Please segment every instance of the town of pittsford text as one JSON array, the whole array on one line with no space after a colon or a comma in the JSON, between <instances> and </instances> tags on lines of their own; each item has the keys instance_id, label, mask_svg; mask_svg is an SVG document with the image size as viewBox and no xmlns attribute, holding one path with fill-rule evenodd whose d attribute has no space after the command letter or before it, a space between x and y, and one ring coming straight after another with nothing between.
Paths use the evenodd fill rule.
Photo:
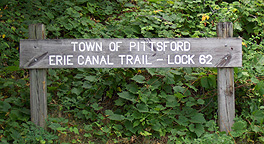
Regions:
<instances>
[{"instance_id":1,"label":"town of pittsford text","mask_svg":"<svg viewBox=\"0 0 264 144\"><path fill-rule=\"evenodd\" d=\"M195 54L171 54L165 55L154 60L148 60L152 56L143 53L149 51L155 52L170 51L173 53L182 52L187 52L191 50L191 46L190 42L186 41L178 41L150 42L143 41L139 42L135 42L131 41L133 42L129 42L129 46L127 48L126 53L119 54L113 56L118 59L118 61L114 60L110 55L85 55L79 54L76 59L77 59L76 63L73 62L74 55L49 55L49 65L76 65L74 64L81 65L115 65L115 63L122 65L151 65L157 62L165 62L169 65L177 65L181 64L186 65L190 64L195 65L197 62L194 61L194 58L197 57ZM71 42L72 48L72 52L86 52L95 51L100 52L104 51L102 42ZM121 46L122 42L110 42L108 47L108 51L112 53L119 52L122 48ZM211 62L213 58L209 53L208 55L198 55L198 59L198 63L203 64L212 64ZM134 54L136 55L127 54L132 51L141 51L143 54Z\"/></svg>"}]
</instances>

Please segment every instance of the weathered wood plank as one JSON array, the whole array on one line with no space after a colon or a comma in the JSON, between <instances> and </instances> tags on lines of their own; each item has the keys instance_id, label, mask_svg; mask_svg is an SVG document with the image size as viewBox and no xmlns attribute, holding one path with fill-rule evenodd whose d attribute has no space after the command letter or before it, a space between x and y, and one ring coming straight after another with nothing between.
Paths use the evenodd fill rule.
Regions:
<instances>
[{"instance_id":1,"label":"weathered wood plank","mask_svg":"<svg viewBox=\"0 0 264 144\"><path fill-rule=\"evenodd\" d=\"M220 131L226 131L226 133L230 132L232 130L231 128L234 122L235 114L235 99L234 80L234 69L232 68L218 68L217 85L218 83L217 89L218 87L218 116ZM225 22L223 23L218 23L217 28L217 33L219 38L228 38L233 36L233 27L232 23Z\"/></svg>"},{"instance_id":2,"label":"weathered wood plank","mask_svg":"<svg viewBox=\"0 0 264 144\"><path fill-rule=\"evenodd\" d=\"M37 125L43 127L45 127L45 121L47 117L47 97L46 78L46 70L40 69L31 69L30 72L30 99L31 121L33 122Z\"/></svg>"},{"instance_id":3,"label":"weathered wood plank","mask_svg":"<svg viewBox=\"0 0 264 144\"><path fill-rule=\"evenodd\" d=\"M30 72L30 103L31 117L31 121L35 123L37 125L45 128L45 121L47 117L47 93L46 74L47 73L46 69L32 69L28 72ZM45 28L43 24L34 24L29 26L29 38L32 39L44 39L45 37Z\"/></svg>"},{"instance_id":4,"label":"weathered wood plank","mask_svg":"<svg viewBox=\"0 0 264 144\"><path fill-rule=\"evenodd\" d=\"M29 69L48 68L107 68L138 67L242 67L242 40L237 38L220 39L218 38L185 38L180 39L166 38L141 38L139 39L69 39L47 40L20 40L20 67Z\"/></svg>"}]
</instances>

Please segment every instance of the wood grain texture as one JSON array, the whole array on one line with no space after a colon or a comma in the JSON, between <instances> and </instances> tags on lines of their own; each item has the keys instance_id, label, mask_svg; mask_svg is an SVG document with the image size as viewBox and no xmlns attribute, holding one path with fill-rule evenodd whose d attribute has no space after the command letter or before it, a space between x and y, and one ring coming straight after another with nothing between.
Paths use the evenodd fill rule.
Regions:
<instances>
[{"instance_id":1,"label":"wood grain texture","mask_svg":"<svg viewBox=\"0 0 264 144\"><path fill-rule=\"evenodd\" d=\"M30 71L30 103L31 117L31 121L33 122L37 125L43 127L45 127L45 121L47 117L47 96L46 77L46 70L38 69L33 69L31 70Z\"/></svg>"},{"instance_id":2,"label":"wood grain texture","mask_svg":"<svg viewBox=\"0 0 264 144\"><path fill-rule=\"evenodd\" d=\"M47 72L46 69L32 69L28 72L30 72L30 103L31 117L31 121L35 123L37 125L46 128L45 119L46 121L47 115L47 91L46 76ZM45 28L43 24L33 24L29 26L29 38L32 39L44 39L45 37Z\"/></svg>"},{"instance_id":3,"label":"wood grain texture","mask_svg":"<svg viewBox=\"0 0 264 144\"><path fill-rule=\"evenodd\" d=\"M112 68L135 67L213 67L242 67L242 40L238 38L230 38L226 39L218 38L185 38L180 39L166 38L140 38L138 39L68 39L46 40L20 40L20 67L27 69L52 68ZM180 49L174 50L176 49L174 44L180 43L181 42L186 42L186 48L190 43L190 49L185 51ZM71 65L61 63L65 62L63 57L56 65L56 56L69 56L70 62ZM93 51L87 49L89 44L101 45L102 50L98 49ZM86 63L86 59L91 59L94 57L99 57L99 63L92 63L88 60ZM207 61L211 60L209 56L204 58L200 55L211 55L212 59L209 63L202 64L203 60ZM109 49L114 48L114 45L118 46L118 51L112 51ZM72 42L77 43L72 45ZM74 45L75 45L75 52L74 49Z\"/></svg>"},{"instance_id":4,"label":"wood grain texture","mask_svg":"<svg viewBox=\"0 0 264 144\"><path fill-rule=\"evenodd\" d=\"M231 128L234 122L235 114L235 99L234 80L234 68L218 68L217 82L218 94L218 115L220 131L224 131L228 133L232 130ZM233 36L233 27L232 23L229 23L226 22L222 23L218 23L217 26L217 33L219 38L228 38Z\"/></svg>"}]
</instances>

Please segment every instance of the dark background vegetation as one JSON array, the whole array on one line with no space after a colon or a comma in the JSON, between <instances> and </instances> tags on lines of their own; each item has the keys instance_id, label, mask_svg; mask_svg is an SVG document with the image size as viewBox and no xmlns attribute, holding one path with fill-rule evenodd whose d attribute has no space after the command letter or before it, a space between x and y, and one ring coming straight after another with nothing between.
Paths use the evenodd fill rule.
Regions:
<instances>
[{"instance_id":1,"label":"dark background vegetation","mask_svg":"<svg viewBox=\"0 0 264 144\"><path fill-rule=\"evenodd\" d=\"M54 0L0 0L0 7L0 139L1 143L158 143L264 143L264 107L263 103L264 97L264 59L263 54L264 16L264 5L263 0L248 0L230 1L214 0L210 1L200 0L169 0L165 1L155 0L66 0L62 1ZM232 22L234 26L234 37L240 37L243 41L243 67L235 69L235 79L236 117L232 132L228 135L219 131L217 123L217 97L216 84L217 70L213 68L168 68L148 69L140 68L119 69L115 68L109 69L48 69L48 110L47 129L39 128L30 122L29 91L29 70L19 69L19 39L28 39L28 24L43 23L46 27L47 39L76 38L179 38L216 37L216 26L217 22Z\"/></svg>"}]
</instances>

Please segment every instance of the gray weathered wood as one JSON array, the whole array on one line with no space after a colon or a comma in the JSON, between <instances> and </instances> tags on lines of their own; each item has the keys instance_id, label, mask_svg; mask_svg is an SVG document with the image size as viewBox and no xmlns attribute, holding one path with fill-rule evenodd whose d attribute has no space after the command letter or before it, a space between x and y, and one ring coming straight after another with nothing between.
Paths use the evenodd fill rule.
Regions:
<instances>
[{"instance_id":1,"label":"gray weathered wood","mask_svg":"<svg viewBox=\"0 0 264 144\"><path fill-rule=\"evenodd\" d=\"M116 67L114 68L125 67L242 67L242 40L238 38L230 38L226 39L218 38L185 38L180 39L166 38L141 38L139 39L69 39L47 40L20 40L20 67L23 68L33 69L42 68L108 68ZM207 62L210 60L210 56L206 57L200 56L202 55L206 56L211 54L212 58L211 63L203 64L204 60ZM186 42L186 49L182 48L175 48L175 44L180 46ZM119 45L118 51L111 51L114 45ZM88 45L95 45L94 50L87 50ZM92 60L97 58L97 56L99 60L98 64ZM66 59L68 57L68 64ZM182 61L180 64L180 57ZM176 57L176 63L175 60L175 55Z\"/></svg>"},{"instance_id":2,"label":"gray weathered wood","mask_svg":"<svg viewBox=\"0 0 264 144\"><path fill-rule=\"evenodd\" d=\"M218 68L217 84L218 92L218 115L220 131L226 131L226 133L230 132L232 130L231 128L234 122L235 114L235 99L234 80L234 69L232 68ZM232 23L226 22L222 22L224 23L218 23L217 26L217 34L219 38L223 38L225 39L233 36L233 27Z\"/></svg>"},{"instance_id":3,"label":"gray weathered wood","mask_svg":"<svg viewBox=\"0 0 264 144\"><path fill-rule=\"evenodd\" d=\"M47 117L47 93L46 74L46 69L32 69L28 72L30 72L30 103L31 117L31 121L35 123L37 125L45 128L45 121ZM43 24L33 24L29 26L29 38L32 39L45 39L45 28Z\"/></svg>"}]
</instances>

